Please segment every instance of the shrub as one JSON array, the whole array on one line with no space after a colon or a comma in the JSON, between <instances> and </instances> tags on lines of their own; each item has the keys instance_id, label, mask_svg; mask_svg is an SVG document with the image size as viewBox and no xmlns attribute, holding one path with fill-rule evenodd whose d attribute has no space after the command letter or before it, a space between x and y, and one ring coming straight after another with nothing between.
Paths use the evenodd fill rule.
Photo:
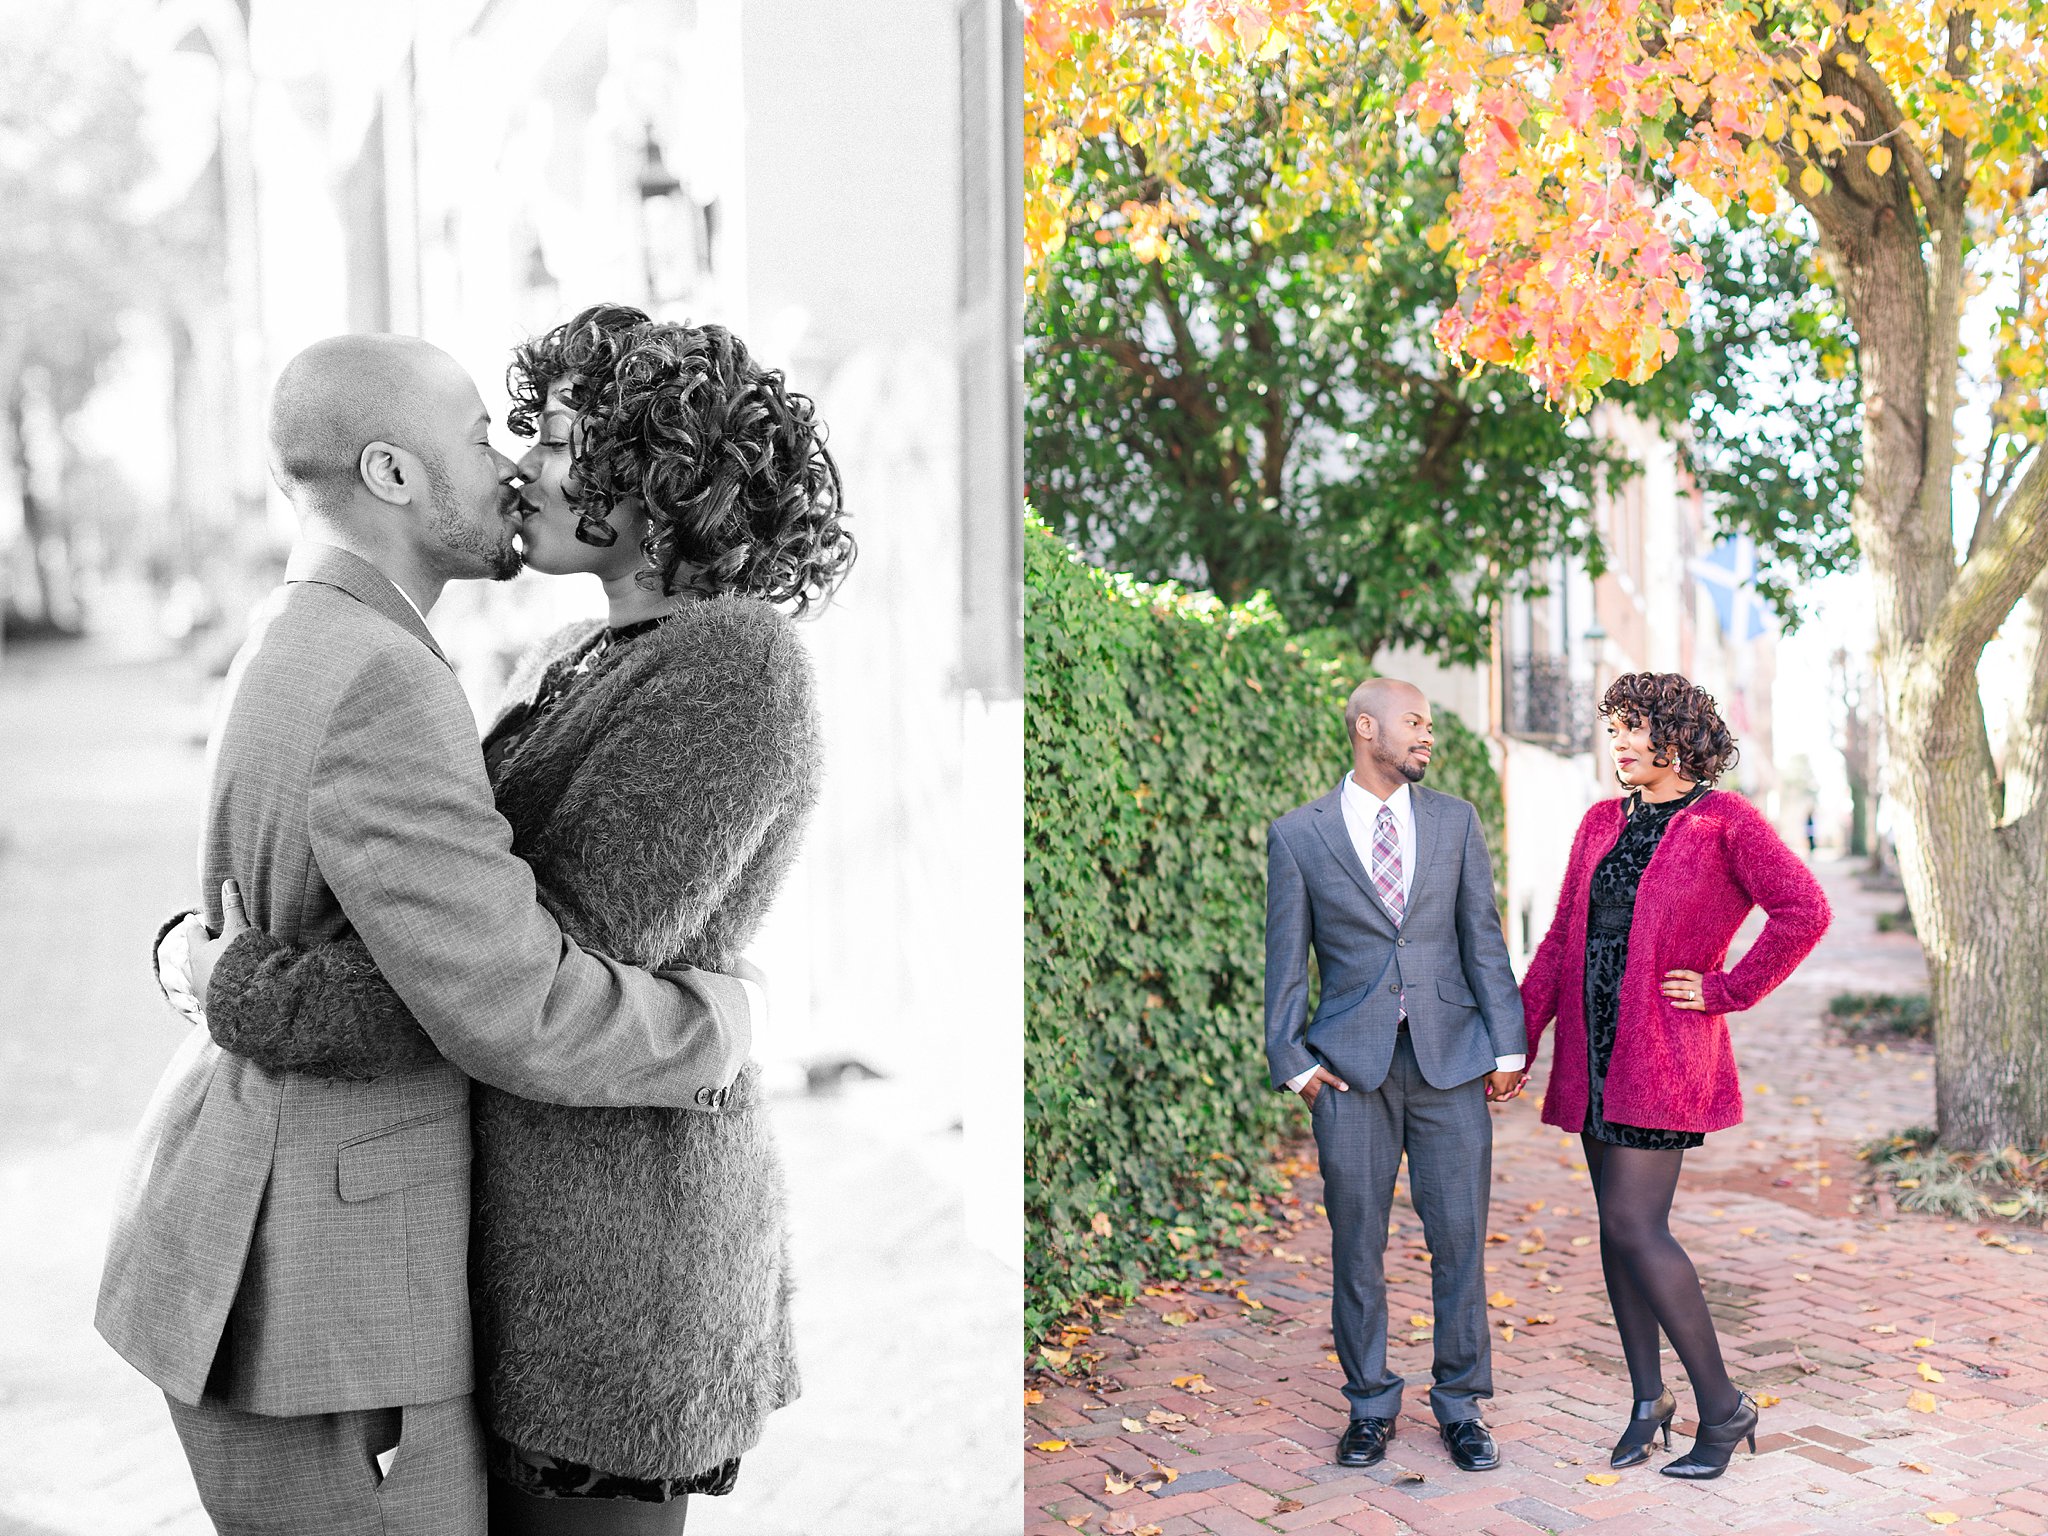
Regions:
<instances>
[{"instance_id":1,"label":"shrub","mask_svg":"<svg viewBox=\"0 0 2048 1536\"><path fill-rule=\"evenodd\" d=\"M1349 766L1341 703L1365 672L1357 652L1294 636L1262 599L1236 606L1170 585L1152 587L1093 569L1035 520L1026 530L1026 1091L1027 1329L1033 1339L1088 1294L1132 1295L1145 1279L1178 1277L1259 1220L1258 1196L1277 1187L1269 1163L1282 1138L1305 1128L1298 1100L1269 1088L1262 1043L1265 830L1272 818L1331 789ZM1440 710L1431 784L1475 802L1499 871L1503 802L1485 742Z\"/></svg>"},{"instance_id":2,"label":"shrub","mask_svg":"<svg viewBox=\"0 0 2048 1536\"><path fill-rule=\"evenodd\" d=\"M1828 1018L1850 1042L1887 1041L1932 1042L1934 1028L1927 994L1845 993L1836 995L1829 1004Z\"/></svg>"}]
</instances>

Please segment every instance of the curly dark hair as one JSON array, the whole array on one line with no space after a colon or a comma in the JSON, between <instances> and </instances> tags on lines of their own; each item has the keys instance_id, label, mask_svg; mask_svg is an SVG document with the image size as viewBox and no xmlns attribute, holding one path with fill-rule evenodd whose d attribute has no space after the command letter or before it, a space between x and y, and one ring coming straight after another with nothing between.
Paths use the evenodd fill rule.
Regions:
<instances>
[{"instance_id":1,"label":"curly dark hair","mask_svg":"<svg viewBox=\"0 0 2048 1536\"><path fill-rule=\"evenodd\" d=\"M1616 677L1599 704L1599 714L1632 729L1647 722L1652 745L1653 763L1660 767L1675 765L1684 778L1709 785L1735 766L1740 753L1711 696L1678 673L1637 672Z\"/></svg>"},{"instance_id":2,"label":"curly dark hair","mask_svg":"<svg viewBox=\"0 0 2048 1536\"><path fill-rule=\"evenodd\" d=\"M603 517L621 500L638 496L648 513L643 580L667 594L742 595L795 606L800 615L835 589L855 561L856 545L843 523L840 478L810 398L787 388L782 373L756 364L739 338L723 327L656 321L632 306L599 303L516 350L506 380L513 404L507 423L522 438L534 435L550 387L564 380L563 400L578 414L581 437L565 492L583 520L578 537L605 544Z\"/></svg>"}]
</instances>

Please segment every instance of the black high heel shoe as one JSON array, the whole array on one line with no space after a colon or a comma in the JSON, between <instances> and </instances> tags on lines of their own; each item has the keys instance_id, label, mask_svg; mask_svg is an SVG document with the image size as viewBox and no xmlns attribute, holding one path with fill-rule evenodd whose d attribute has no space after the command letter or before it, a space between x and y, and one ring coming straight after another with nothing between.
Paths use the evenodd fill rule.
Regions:
<instances>
[{"instance_id":1,"label":"black high heel shoe","mask_svg":"<svg viewBox=\"0 0 2048 1536\"><path fill-rule=\"evenodd\" d=\"M1661 1428L1666 1451L1671 1448L1671 1425L1675 1412L1675 1400L1667 1386L1655 1400L1634 1402L1630 1425L1611 1452L1610 1465L1618 1470L1639 1465L1648 1460L1658 1433ZM1649 1426L1646 1433L1642 1430L1645 1424Z\"/></svg>"},{"instance_id":2,"label":"black high heel shoe","mask_svg":"<svg viewBox=\"0 0 2048 1536\"><path fill-rule=\"evenodd\" d=\"M1693 1446L1687 1453L1660 1469L1664 1475L1695 1480L1708 1480L1719 1477L1726 1468L1736 1445L1746 1439L1752 1455L1756 1454L1756 1431L1759 1415L1755 1402L1746 1393L1740 1395L1737 1409L1727 1419L1716 1424L1700 1424Z\"/></svg>"}]
</instances>

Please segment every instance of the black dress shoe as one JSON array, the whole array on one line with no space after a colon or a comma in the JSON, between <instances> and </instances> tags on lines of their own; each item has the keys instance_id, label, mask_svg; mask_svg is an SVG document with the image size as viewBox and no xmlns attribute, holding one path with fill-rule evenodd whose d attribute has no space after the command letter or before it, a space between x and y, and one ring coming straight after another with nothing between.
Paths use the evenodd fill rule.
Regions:
<instances>
[{"instance_id":1,"label":"black dress shoe","mask_svg":"<svg viewBox=\"0 0 2048 1536\"><path fill-rule=\"evenodd\" d=\"M1465 1471L1493 1470L1500 1465L1499 1452L1483 1421L1472 1419L1440 1426L1440 1434L1456 1466Z\"/></svg>"},{"instance_id":2,"label":"black dress shoe","mask_svg":"<svg viewBox=\"0 0 2048 1536\"><path fill-rule=\"evenodd\" d=\"M1364 1467L1377 1464L1384 1456L1387 1444L1394 1437L1395 1423L1392 1419L1373 1417L1351 1419L1340 1439L1335 1459L1337 1464L1348 1467Z\"/></svg>"}]
</instances>

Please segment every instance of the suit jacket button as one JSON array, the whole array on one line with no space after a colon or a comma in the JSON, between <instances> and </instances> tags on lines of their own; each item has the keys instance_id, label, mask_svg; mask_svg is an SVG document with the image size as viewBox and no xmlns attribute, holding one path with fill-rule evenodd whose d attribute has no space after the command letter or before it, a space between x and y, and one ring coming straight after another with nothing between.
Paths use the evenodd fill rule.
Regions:
<instances>
[{"instance_id":1,"label":"suit jacket button","mask_svg":"<svg viewBox=\"0 0 2048 1536\"><path fill-rule=\"evenodd\" d=\"M1400 986L1399 982L1389 983L1389 990L1390 994L1398 995L1400 991Z\"/></svg>"},{"instance_id":2,"label":"suit jacket button","mask_svg":"<svg viewBox=\"0 0 2048 1536\"><path fill-rule=\"evenodd\" d=\"M1405 947L1406 943L1405 937L1397 938L1397 947Z\"/></svg>"},{"instance_id":3,"label":"suit jacket button","mask_svg":"<svg viewBox=\"0 0 2048 1536\"><path fill-rule=\"evenodd\" d=\"M710 1091L707 1087L701 1087L695 1092L694 1101L700 1105L708 1104Z\"/></svg>"}]
</instances>

